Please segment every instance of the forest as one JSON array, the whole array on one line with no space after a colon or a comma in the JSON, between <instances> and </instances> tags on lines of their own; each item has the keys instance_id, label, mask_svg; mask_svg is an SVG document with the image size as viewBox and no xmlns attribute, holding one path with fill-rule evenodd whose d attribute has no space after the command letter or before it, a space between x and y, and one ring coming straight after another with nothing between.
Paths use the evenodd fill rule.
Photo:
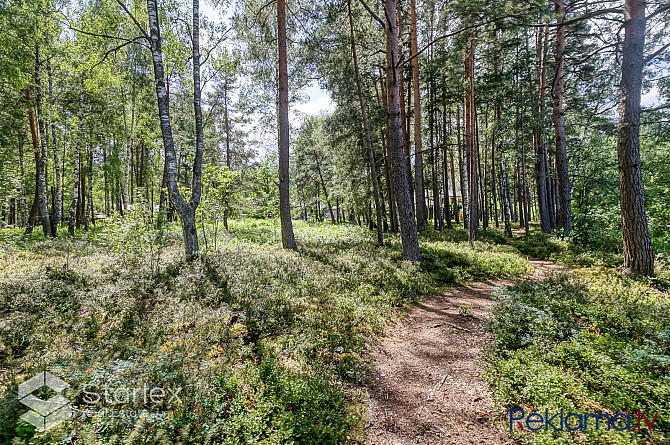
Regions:
<instances>
[{"instance_id":1,"label":"forest","mask_svg":"<svg viewBox=\"0 0 670 445\"><path fill-rule=\"evenodd\" d=\"M0 365L0 443L17 444L632 444L670 443L670 4L665 0L203 0L0 0ZM532 417L515 418L521 412L541 417L560 412L560 427L534 429Z\"/></svg>"}]
</instances>

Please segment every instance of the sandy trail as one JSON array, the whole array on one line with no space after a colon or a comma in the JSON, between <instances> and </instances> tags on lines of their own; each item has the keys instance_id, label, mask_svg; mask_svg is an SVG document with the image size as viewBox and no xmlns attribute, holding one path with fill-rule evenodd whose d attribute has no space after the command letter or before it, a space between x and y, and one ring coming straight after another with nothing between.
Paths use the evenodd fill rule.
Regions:
<instances>
[{"instance_id":1,"label":"sandy trail","mask_svg":"<svg viewBox=\"0 0 670 445\"><path fill-rule=\"evenodd\" d=\"M372 380L369 391L368 419L366 423L366 443L372 445L447 444L499 444L514 443L501 426L506 413L495 409L487 384L481 376L482 351L491 338L484 328L485 323L490 320L493 303L491 293L495 287L509 285L510 281L498 280L460 286L414 306L396 323L389 328L387 337L371 352ZM530 260L534 268L533 277L539 278L561 267L546 261Z\"/></svg>"}]
</instances>

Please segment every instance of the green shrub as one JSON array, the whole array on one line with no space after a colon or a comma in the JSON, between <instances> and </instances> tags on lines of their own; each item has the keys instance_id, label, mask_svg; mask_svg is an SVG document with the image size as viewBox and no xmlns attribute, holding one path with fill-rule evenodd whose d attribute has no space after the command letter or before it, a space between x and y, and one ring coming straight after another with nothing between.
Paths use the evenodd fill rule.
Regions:
<instances>
[{"instance_id":1,"label":"green shrub","mask_svg":"<svg viewBox=\"0 0 670 445\"><path fill-rule=\"evenodd\" d=\"M667 443L670 424L670 350L668 340L670 336L670 301L666 295L660 294L639 282L622 278L614 274L559 274L540 281L523 281L509 288L499 290L495 295L494 319L490 326L496 338L487 352L486 377L493 386L498 402L508 408L520 406L531 410L557 412L561 408L577 413L636 412L638 408L647 413L660 412L651 435L645 430L644 435L589 431L582 434L584 443ZM569 432L516 433L523 443L573 443L574 437Z\"/></svg>"},{"instance_id":2,"label":"green shrub","mask_svg":"<svg viewBox=\"0 0 670 445\"><path fill-rule=\"evenodd\" d=\"M35 241L12 237L0 258L0 302L5 309L0 329L0 369L15 370L4 378L14 387L43 368L50 369L72 384L67 396L78 409L101 412L107 406L87 406L83 385L106 383L115 386L181 388L180 400L169 406L153 406L142 401L117 406L140 414L131 418L74 418L43 434L16 420L26 410L6 392L2 393L0 441L27 440L34 444L63 443L76 436L82 443L145 444L176 443L341 443L345 429L354 421L348 413L346 387L366 380L362 351L401 307L453 283L475 279L518 276L529 271L529 263L503 247L479 241L473 250L464 242L441 241L440 236L462 238L462 229L421 241L425 259L420 265L402 261L399 235L388 235L382 248L376 245L373 232L351 225L311 224L295 221L298 252L279 248L277 220L229 220L231 233L220 233L216 250L207 251L199 261L184 263L176 225L166 225L160 230L147 225L147 215L137 208L121 224L99 225L95 232L71 240Z\"/></svg>"}]
</instances>

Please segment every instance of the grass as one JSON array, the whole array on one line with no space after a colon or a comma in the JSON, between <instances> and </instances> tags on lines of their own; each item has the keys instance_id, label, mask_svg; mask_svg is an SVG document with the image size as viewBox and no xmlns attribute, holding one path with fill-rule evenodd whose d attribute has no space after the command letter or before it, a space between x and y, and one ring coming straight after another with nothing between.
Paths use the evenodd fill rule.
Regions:
<instances>
[{"instance_id":1,"label":"grass","mask_svg":"<svg viewBox=\"0 0 670 445\"><path fill-rule=\"evenodd\" d=\"M215 248L210 229L202 261L183 263L178 228L172 225L159 232L146 224L146 215L131 214L128 218L102 225L73 239L41 240L37 234L27 238L14 230L0 230L0 367L6 385L0 405L0 442L51 444L68 442L129 444L190 443L341 443L346 431L358 421L355 389L367 380L364 350L400 308L449 285L474 279L521 276L529 270L528 262L498 244L500 235L493 232L471 250L464 241L462 231L426 232L421 243L426 260L418 264L402 262L398 236L388 236L384 247L375 246L372 232L350 225L316 225L295 221L298 252L278 248L278 222L258 220L231 221L231 234L221 232ZM28 410L14 396L18 384L45 368L71 384L65 394L78 411L76 416L42 434L17 418ZM178 398L153 400L113 396L137 389L152 388L159 393L177 392ZM90 394L106 392L113 395L96 401Z\"/></svg>"}]
</instances>

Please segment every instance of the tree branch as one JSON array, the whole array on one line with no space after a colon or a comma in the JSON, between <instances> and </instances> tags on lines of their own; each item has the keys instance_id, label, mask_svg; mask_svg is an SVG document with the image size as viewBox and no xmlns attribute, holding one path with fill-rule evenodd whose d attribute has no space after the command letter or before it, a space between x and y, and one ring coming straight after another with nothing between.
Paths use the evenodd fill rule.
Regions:
<instances>
[{"instance_id":1,"label":"tree branch","mask_svg":"<svg viewBox=\"0 0 670 445\"><path fill-rule=\"evenodd\" d=\"M149 41L151 45L151 40L145 29L143 28L139 22L126 6L121 0L116 0L117 4L126 12L138 29L143 35L145 39Z\"/></svg>"},{"instance_id":2,"label":"tree branch","mask_svg":"<svg viewBox=\"0 0 670 445\"><path fill-rule=\"evenodd\" d=\"M652 112L658 111L666 109L670 109L670 103L668 103L655 107L651 108L643 109L640 111L641 113Z\"/></svg>"},{"instance_id":3,"label":"tree branch","mask_svg":"<svg viewBox=\"0 0 670 445\"><path fill-rule=\"evenodd\" d=\"M670 46L670 41L658 50L651 54L647 57L645 58L644 62L645 66L647 64L667 50Z\"/></svg>"},{"instance_id":4,"label":"tree branch","mask_svg":"<svg viewBox=\"0 0 670 445\"><path fill-rule=\"evenodd\" d=\"M364 0L359 0L359 1L365 8L372 17L383 27L386 25L384 21L370 8Z\"/></svg>"}]
</instances>

